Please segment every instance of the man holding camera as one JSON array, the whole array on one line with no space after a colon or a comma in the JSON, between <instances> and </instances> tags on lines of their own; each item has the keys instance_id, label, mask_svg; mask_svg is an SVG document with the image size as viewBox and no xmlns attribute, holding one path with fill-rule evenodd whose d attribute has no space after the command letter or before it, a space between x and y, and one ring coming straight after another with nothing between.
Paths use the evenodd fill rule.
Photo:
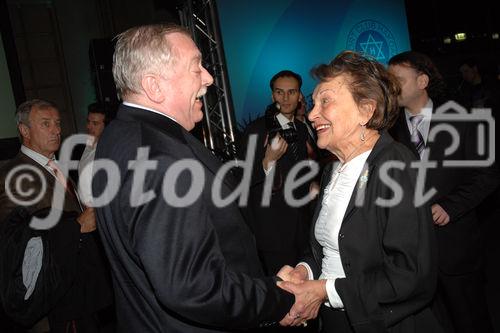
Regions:
<instances>
[{"instance_id":1,"label":"man holding camera","mask_svg":"<svg viewBox=\"0 0 500 333\"><path fill-rule=\"evenodd\" d=\"M266 274L276 274L284 264L295 265L307 243L309 231L310 219L307 203L298 203L294 201L308 197L310 180L299 186L291 183L311 171L307 158L307 146L313 144L308 142L307 130L304 124L295 118L295 113L301 102L301 91L302 79L300 75L288 70L284 70L274 75L270 82L273 103L267 107L265 115L257 119L248 125L243 136L240 152L244 158L251 135L257 136L248 206L245 209L250 225L254 232L261 261ZM290 170L301 162L300 172L290 174Z\"/></svg>"}]
</instances>

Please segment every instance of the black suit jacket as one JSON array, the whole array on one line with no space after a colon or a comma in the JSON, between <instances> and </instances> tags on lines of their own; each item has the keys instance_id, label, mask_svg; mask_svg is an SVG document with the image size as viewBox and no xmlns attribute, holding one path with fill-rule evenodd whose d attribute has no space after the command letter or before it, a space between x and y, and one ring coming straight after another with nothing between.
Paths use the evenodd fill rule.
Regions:
<instances>
[{"instance_id":1,"label":"black suit jacket","mask_svg":"<svg viewBox=\"0 0 500 333\"><path fill-rule=\"evenodd\" d=\"M496 168L491 167L485 168L443 167L442 160L465 160L472 161L480 158L477 153L476 125L464 121L460 122L447 123L455 128L460 138L460 144L458 148L453 154L448 156L444 150L452 144L452 137L444 131L440 131L433 142L428 141L426 146L429 150L429 161L437 161L437 168L430 168L425 179L425 191L435 187L436 192L429 201L430 205L437 203L450 215L450 223L443 227L436 227L439 251L439 269L446 274L464 274L478 269L481 264L481 253L480 232L475 208L497 187L500 181L499 174ZM408 147L413 153L416 158L420 158L411 140L409 129L406 122L405 112L402 108L395 124L389 131L393 138ZM430 131L438 125L444 122L431 119Z\"/></svg>"},{"instance_id":2,"label":"black suit jacket","mask_svg":"<svg viewBox=\"0 0 500 333\"><path fill-rule=\"evenodd\" d=\"M250 153L253 155L252 173L249 202L247 211L249 222L256 237L258 249L264 251L285 252L302 253L306 247L311 218L307 204L297 207L290 206L285 197L285 182L291 170L299 161L294 161L290 147L286 152L277 162L275 166L275 174L271 198L269 206L262 206L262 200L266 176L263 170L262 163L267 145L265 145L268 132L265 117L261 117L249 124L246 129L239 146L240 158L245 160L250 136L257 135L256 151ZM308 159L306 143L308 139L308 134L304 123L295 119L295 125L297 132L297 155L300 163ZM308 195L310 180L295 189L292 193L295 199L303 198ZM296 177L300 177L308 170L304 167Z\"/></svg>"},{"instance_id":3,"label":"black suit jacket","mask_svg":"<svg viewBox=\"0 0 500 333\"><path fill-rule=\"evenodd\" d=\"M343 303L350 322L356 332L385 332L389 326L396 332L428 332L439 331L439 326L428 306L434 294L437 270L435 238L429 206L425 205L418 207L414 206L415 172L409 167L413 157L405 147L397 143L386 133L382 134L369 156L354 190L344 216L338 237L340 256L346 277L336 279L335 287ZM381 168L387 161L395 161L402 165L388 170L387 174L401 190L402 198L397 204L385 207L376 202L381 199L390 199L394 197L394 192L380 177ZM315 279L319 278L321 272L323 249L315 238L314 225L311 237L312 257L304 259L312 268ZM322 178L320 195L314 218L315 224L320 212L325 189L331 178L334 166L330 163L325 169ZM356 200L364 196L364 200L356 204Z\"/></svg>"},{"instance_id":4,"label":"black suit jacket","mask_svg":"<svg viewBox=\"0 0 500 333\"><path fill-rule=\"evenodd\" d=\"M120 190L108 205L96 209L99 229L111 263L115 289L119 332L216 332L262 325L281 320L293 304L293 296L277 288L274 278L262 276L253 237L235 203L218 207L211 198L214 182L218 181L224 198L231 192L233 184L215 177L221 163L194 137L179 125L167 117L145 110L121 105L115 120L106 128L97 146L96 159L106 158L116 163L121 181ZM139 206L130 205L130 200L134 179L129 163L139 165L145 158L135 162L138 147L148 147L149 159L156 163L155 171L149 171L139 185L140 190L153 191L156 197ZM175 201L171 193L165 200L163 190L174 190L177 196L184 196L194 181L200 192L187 206L185 200ZM97 173L93 183L94 193L101 193L106 185L105 173ZM187 163L195 169L194 173L184 172L174 175L176 166L183 166Z\"/></svg>"},{"instance_id":5,"label":"black suit jacket","mask_svg":"<svg viewBox=\"0 0 500 333\"><path fill-rule=\"evenodd\" d=\"M99 242L97 233L80 234L80 226L75 218L82 212L74 195L66 194L64 198L63 209L65 213L55 227L47 231L32 230L28 225L32 215L51 209L56 179L48 171L22 152L5 164L0 171L0 231L0 240L3 244L2 253L18 254L3 262L2 271L20 273L11 281L13 286L20 287L12 297L15 297L24 291L20 281L22 277L19 269L21 265L27 243L31 237L42 237L43 246L49 250L44 252L42 273L52 274L49 276L40 276L35 289L44 288L33 293L34 297L41 297L38 299L15 303L17 307L13 308L12 300L2 300L11 303L6 309L13 318L19 319L23 317L24 325L41 318L34 317L38 314L45 315L56 321L66 321L90 315L111 304L112 297L106 262L99 248ZM11 200L6 190L7 186L18 200L23 198L15 187L16 181L23 173L17 172L10 183L6 184L7 175L15 168L23 165L37 169L42 178L32 171L24 169L24 175L32 176L32 181L23 181L22 190L27 193L31 191L33 195L30 199L39 194L42 189L42 182L46 182L46 189L38 201L28 205L19 205ZM46 313L29 310L29 306L37 306L42 303L45 309L51 309ZM52 265L61 268L61 272L50 272L47 267ZM24 219L17 216L13 210L23 208ZM51 299L44 299L49 294ZM12 220L8 220L9 214Z\"/></svg>"},{"instance_id":6,"label":"black suit jacket","mask_svg":"<svg viewBox=\"0 0 500 333\"><path fill-rule=\"evenodd\" d=\"M29 175L33 181L28 182L24 180L22 190L27 191L32 191L32 195L26 199L32 199L39 194L42 188L42 180L46 185L46 191L41 195L40 200L28 206L25 206L29 214L51 206L56 180L54 176L32 159L20 151L15 157L7 162L0 170L0 200L0 222L13 210L19 205L10 199L5 188L5 183L7 176L11 170L24 165L37 170L40 175L42 175L42 179L35 173L31 170L23 169L23 173ZM63 211L68 211L81 212L80 206L74 197L70 195L65 195L63 207ZM16 192L15 181L22 174L18 172L12 179L9 185L10 190L17 199L23 199L23 195Z\"/></svg>"}]
</instances>

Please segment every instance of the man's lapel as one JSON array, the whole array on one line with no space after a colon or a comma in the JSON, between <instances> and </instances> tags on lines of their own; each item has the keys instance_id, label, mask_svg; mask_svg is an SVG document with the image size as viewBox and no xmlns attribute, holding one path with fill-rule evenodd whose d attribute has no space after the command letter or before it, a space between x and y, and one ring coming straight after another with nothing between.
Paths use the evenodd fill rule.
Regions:
<instances>
[{"instance_id":1,"label":"man's lapel","mask_svg":"<svg viewBox=\"0 0 500 333\"><path fill-rule=\"evenodd\" d=\"M420 155L418 153L415 146L411 140L411 135L410 130L407 123L406 116L404 109L400 109L400 114L396 122L395 127L396 132L397 136L396 140L408 147L416 157L420 159Z\"/></svg>"},{"instance_id":2,"label":"man's lapel","mask_svg":"<svg viewBox=\"0 0 500 333\"><path fill-rule=\"evenodd\" d=\"M196 138L179 124L167 117L150 111L125 105L121 105L116 118L128 121L136 121L145 123L164 134L177 139L184 144L184 143L191 149L193 153L206 168L216 175L221 166L221 162ZM224 183L232 189L235 187L235 181L231 175L227 175L224 179Z\"/></svg>"},{"instance_id":3,"label":"man's lapel","mask_svg":"<svg viewBox=\"0 0 500 333\"><path fill-rule=\"evenodd\" d=\"M222 165L221 161L220 161L196 138L187 131L184 136L186 140L188 145L194 154L202 164L216 176ZM237 187L236 181L229 171L222 179L225 184L232 190Z\"/></svg>"},{"instance_id":4,"label":"man's lapel","mask_svg":"<svg viewBox=\"0 0 500 333\"><path fill-rule=\"evenodd\" d=\"M21 152L19 152L18 156L21 163L30 165L38 169L43 174L45 179L39 181L45 181L47 186L45 190L44 198L52 200L52 196L55 192L55 185L57 180L53 174L52 174L45 168L28 156ZM72 206L69 208L77 208L81 211L83 207L82 206L78 198L66 192L64 197L65 203L62 208L66 209L66 202ZM72 181L69 177L67 179L69 182ZM71 184L75 187L74 183ZM76 192L76 186L75 189Z\"/></svg>"},{"instance_id":5,"label":"man's lapel","mask_svg":"<svg viewBox=\"0 0 500 333\"><path fill-rule=\"evenodd\" d=\"M376 160L380 153L389 145L395 142L387 132L383 131L380 137L373 148L366 161L359 178L355 186L342 221L343 225L358 208L358 207L373 203L367 203L366 201L374 198L365 198L366 189L369 183L370 179L377 179L378 175L374 174L375 170L374 170L377 163Z\"/></svg>"}]
</instances>

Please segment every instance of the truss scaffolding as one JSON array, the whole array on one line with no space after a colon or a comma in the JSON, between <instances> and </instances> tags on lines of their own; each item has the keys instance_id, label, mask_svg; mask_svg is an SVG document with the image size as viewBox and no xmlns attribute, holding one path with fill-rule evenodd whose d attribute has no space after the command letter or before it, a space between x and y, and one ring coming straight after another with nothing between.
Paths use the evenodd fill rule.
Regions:
<instances>
[{"instance_id":1,"label":"truss scaffolding","mask_svg":"<svg viewBox=\"0 0 500 333\"><path fill-rule=\"evenodd\" d=\"M211 150L222 160L236 159L236 150L235 141L236 129L232 99L219 23L217 8L215 0L186 0L180 8L179 13L181 24L189 30L203 55L203 65L213 76L214 82L203 99L204 108L203 133L204 145Z\"/></svg>"}]
</instances>

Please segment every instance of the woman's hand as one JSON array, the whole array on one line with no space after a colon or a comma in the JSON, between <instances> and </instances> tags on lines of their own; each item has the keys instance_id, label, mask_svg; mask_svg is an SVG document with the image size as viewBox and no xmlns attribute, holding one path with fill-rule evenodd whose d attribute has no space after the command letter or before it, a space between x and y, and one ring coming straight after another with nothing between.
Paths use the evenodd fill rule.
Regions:
<instances>
[{"instance_id":1,"label":"woman's hand","mask_svg":"<svg viewBox=\"0 0 500 333\"><path fill-rule=\"evenodd\" d=\"M327 300L326 284L326 280L315 280L303 281L302 283L298 284L286 281L278 282L279 287L295 295L295 303L292 307L287 315L280 323L283 326L297 326L302 324L306 321L317 317L321 304Z\"/></svg>"},{"instance_id":2,"label":"woman's hand","mask_svg":"<svg viewBox=\"0 0 500 333\"><path fill-rule=\"evenodd\" d=\"M447 225L450 221L450 217L448 213L438 204L433 204L431 208L433 219L435 224L439 226L443 226Z\"/></svg>"}]
</instances>

